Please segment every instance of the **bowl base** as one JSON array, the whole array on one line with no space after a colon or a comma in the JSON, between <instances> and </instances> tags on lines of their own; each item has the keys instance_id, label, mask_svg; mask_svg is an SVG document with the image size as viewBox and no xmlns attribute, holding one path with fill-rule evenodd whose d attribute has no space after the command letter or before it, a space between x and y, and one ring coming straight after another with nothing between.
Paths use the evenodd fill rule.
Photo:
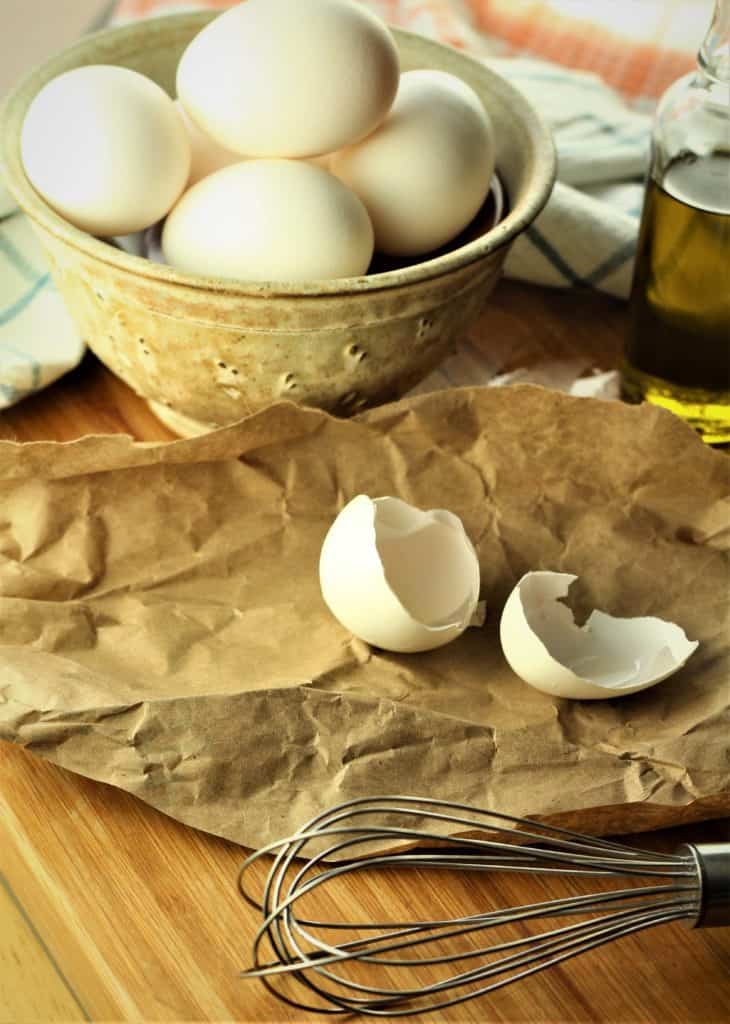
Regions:
<instances>
[{"instance_id":1,"label":"bowl base","mask_svg":"<svg viewBox=\"0 0 730 1024\"><path fill-rule=\"evenodd\" d=\"M197 420L177 411L166 405L151 399L146 399L146 404L158 420L170 430L179 436L185 438L200 436L220 428L220 425Z\"/></svg>"}]
</instances>

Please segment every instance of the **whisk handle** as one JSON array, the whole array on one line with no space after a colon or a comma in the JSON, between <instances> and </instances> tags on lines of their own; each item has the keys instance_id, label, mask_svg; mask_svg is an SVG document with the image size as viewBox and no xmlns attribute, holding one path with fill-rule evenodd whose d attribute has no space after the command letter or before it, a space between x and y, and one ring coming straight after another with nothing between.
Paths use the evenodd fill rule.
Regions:
<instances>
[{"instance_id":1,"label":"whisk handle","mask_svg":"<svg viewBox=\"0 0 730 1024\"><path fill-rule=\"evenodd\" d=\"M697 916L691 923L691 927L717 927L730 925L730 842L726 843L687 844L681 848L680 852L689 854L696 867L700 884L700 902Z\"/></svg>"}]
</instances>

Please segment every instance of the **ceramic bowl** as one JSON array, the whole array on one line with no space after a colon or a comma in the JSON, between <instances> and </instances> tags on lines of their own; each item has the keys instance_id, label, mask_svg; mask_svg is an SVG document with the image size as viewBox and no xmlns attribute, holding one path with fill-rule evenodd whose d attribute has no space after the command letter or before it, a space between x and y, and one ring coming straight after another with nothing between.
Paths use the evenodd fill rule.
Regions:
<instances>
[{"instance_id":1,"label":"ceramic bowl","mask_svg":"<svg viewBox=\"0 0 730 1024\"><path fill-rule=\"evenodd\" d=\"M1 114L0 159L10 191L28 214L46 252L54 279L85 340L99 358L149 403L158 416L178 433L191 434L232 422L283 397L345 415L402 395L435 368L480 312L496 282L511 243L528 226L546 202L554 180L555 156L549 131L523 96L499 75L457 51L416 35L394 29L403 69L432 68L453 73L473 86L491 115L498 144L498 175L508 203L495 224L496 181L490 200L469 230L446 251L408 266L383 265L364 277L291 284L286 282L255 283L195 277L129 254L72 226L39 197L24 174L20 153L20 130L29 105L43 85L66 70L94 63L121 65L146 74L173 95L176 66L185 46L213 15L207 12L160 17L97 33L64 50L27 76L6 99Z\"/></svg>"}]
</instances>

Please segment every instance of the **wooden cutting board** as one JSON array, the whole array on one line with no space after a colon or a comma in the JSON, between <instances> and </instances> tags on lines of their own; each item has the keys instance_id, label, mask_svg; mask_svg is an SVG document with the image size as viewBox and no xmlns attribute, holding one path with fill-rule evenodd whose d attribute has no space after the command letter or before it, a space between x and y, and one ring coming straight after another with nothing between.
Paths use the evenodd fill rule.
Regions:
<instances>
[{"instance_id":1,"label":"wooden cutting board","mask_svg":"<svg viewBox=\"0 0 730 1024\"><path fill-rule=\"evenodd\" d=\"M186 827L118 790L75 776L8 744L0 744L0 1023L81 1021L313 1021L320 1018L280 1005L260 984L240 981L237 972L247 964L258 917L239 897L235 880L244 850ZM427 1019L447 1021L693 1022L721 1022L730 1016L730 930L692 932L678 925L624 939L489 996ZM625 320L624 306L600 295L548 292L504 281L490 306L490 336L500 340L490 351L496 373L531 366L549 374L551 367L581 362L607 368L617 362ZM137 397L90 358L77 371L53 387L0 416L0 438L69 440L85 433L126 432L146 441L170 438ZM522 903L559 895L559 883L508 875L498 879L440 875L436 879L392 870L373 887L362 878L343 881L322 909L345 914L399 915L417 899L428 916L455 915L486 906ZM641 846L668 851L685 841L711 841L729 837L728 822L710 822L641 837Z\"/></svg>"}]
</instances>

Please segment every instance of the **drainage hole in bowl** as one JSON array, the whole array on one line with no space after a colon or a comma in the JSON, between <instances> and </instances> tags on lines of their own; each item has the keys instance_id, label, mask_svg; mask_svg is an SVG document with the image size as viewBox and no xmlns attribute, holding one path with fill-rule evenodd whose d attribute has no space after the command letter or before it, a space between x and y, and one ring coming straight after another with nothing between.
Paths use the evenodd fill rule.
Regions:
<instances>
[{"instance_id":1,"label":"drainage hole in bowl","mask_svg":"<svg viewBox=\"0 0 730 1024\"><path fill-rule=\"evenodd\" d=\"M351 343L345 347L345 355L349 358L353 360L358 364L363 362L367 358L368 354L366 350L356 343Z\"/></svg>"},{"instance_id":2,"label":"drainage hole in bowl","mask_svg":"<svg viewBox=\"0 0 730 1024\"><path fill-rule=\"evenodd\" d=\"M356 391L350 391L341 397L339 404L340 408L347 412L352 413L361 410L367 403L367 399Z\"/></svg>"},{"instance_id":3,"label":"drainage hole in bowl","mask_svg":"<svg viewBox=\"0 0 730 1024\"><path fill-rule=\"evenodd\" d=\"M220 369L224 371L232 376L238 376L240 372L238 368L234 366L230 366L225 362L221 360L216 360L216 366Z\"/></svg>"}]
</instances>

